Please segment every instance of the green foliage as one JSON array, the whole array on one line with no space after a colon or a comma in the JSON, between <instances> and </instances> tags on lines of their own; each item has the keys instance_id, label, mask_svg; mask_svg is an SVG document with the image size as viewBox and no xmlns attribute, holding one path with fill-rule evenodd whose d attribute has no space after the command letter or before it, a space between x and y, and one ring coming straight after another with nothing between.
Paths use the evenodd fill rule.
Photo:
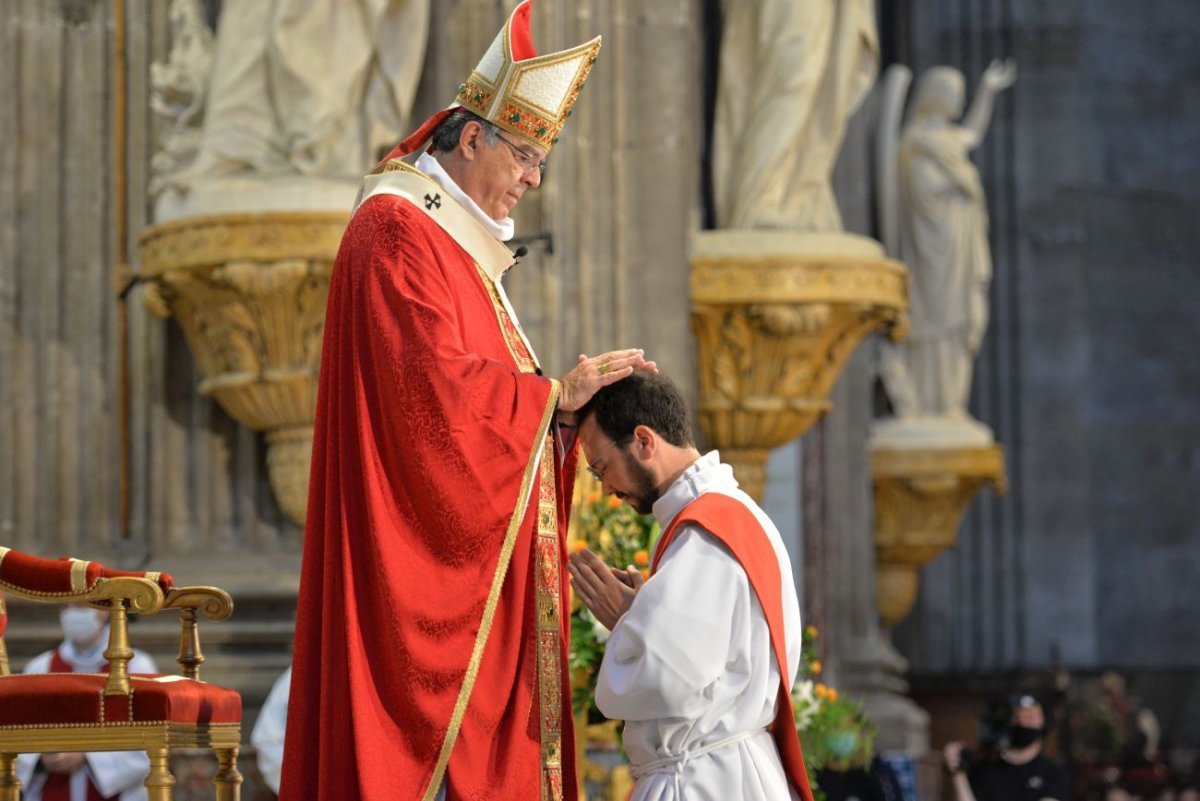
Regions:
<instances>
[{"instance_id":1,"label":"green foliage","mask_svg":"<svg viewBox=\"0 0 1200 801\"><path fill-rule=\"evenodd\" d=\"M861 704L842 695L835 689L817 680L823 668L817 656L816 640L819 634L815 627L807 626L802 635L802 674L809 677L796 682L793 687L792 702L799 736L808 774L814 785L814 793L819 800L823 796L815 785L816 777L822 769L842 771L854 768L868 769L873 756L874 727L862 712Z\"/></svg>"}]
</instances>

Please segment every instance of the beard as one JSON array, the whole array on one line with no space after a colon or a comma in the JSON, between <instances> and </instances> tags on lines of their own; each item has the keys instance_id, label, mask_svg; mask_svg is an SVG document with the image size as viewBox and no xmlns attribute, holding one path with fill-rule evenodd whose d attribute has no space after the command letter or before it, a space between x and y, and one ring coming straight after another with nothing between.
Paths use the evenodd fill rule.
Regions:
<instances>
[{"instance_id":1,"label":"beard","mask_svg":"<svg viewBox=\"0 0 1200 801\"><path fill-rule=\"evenodd\" d=\"M632 455L626 451L622 453L626 461L627 470L633 480L635 485L633 489L626 497L626 502L640 514L651 514L654 503L661 497L657 484L649 469L636 460Z\"/></svg>"}]
</instances>

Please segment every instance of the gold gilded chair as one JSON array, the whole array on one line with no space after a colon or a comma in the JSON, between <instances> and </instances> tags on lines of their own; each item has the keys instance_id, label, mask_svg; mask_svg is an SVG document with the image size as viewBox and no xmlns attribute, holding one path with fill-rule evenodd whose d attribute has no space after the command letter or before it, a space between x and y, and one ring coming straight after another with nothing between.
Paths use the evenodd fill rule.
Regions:
<instances>
[{"instance_id":1,"label":"gold gilded chair","mask_svg":"<svg viewBox=\"0 0 1200 801\"><path fill-rule=\"evenodd\" d=\"M0 546L0 591L37 602L60 604L78 603L106 609L110 612L110 636L104 656L109 662L108 674L53 673L37 675L9 675L3 640L7 620L0 596L0 801L20 801L20 785L14 769L17 753L145 750L150 760L150 771L145 783L150 801L170 801L175 781L168 768L171 748L213 749L219 765L214 779L217 801L238 801L242 779L236 765L240 742L241 698L238 692L199 681L199 670L204 658L200 648L197 624L199 616L214 621L228 619L234 606L228 593L213 587L175 587L168 573L113 571L97 563L74 559L46 560ZM128 634L128 614L153 615L169 608L181 612L180 663L183 676L129 674L128 665L133 655Z\"/></svg>"}]
</instances>

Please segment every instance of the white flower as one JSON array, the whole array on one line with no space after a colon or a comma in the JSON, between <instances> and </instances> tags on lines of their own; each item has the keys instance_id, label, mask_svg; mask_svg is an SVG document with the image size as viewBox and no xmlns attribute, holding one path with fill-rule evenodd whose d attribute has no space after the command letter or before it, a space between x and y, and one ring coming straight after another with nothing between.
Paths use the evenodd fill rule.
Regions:
<instances>
[{"instance_id":1,"label":"white flower","mask_svg":"<svg viewBox=\"0 0 1200 801\"><path fill-rule=\"evenodd\" d=\"M582 617L590 623L592 627L598 644L603 645L605 644L611 633L585 606L582 610Z\"/></svg>"},{"instance_id":2,"label":"white flower","mask_svg":"<svg viewBox=\"0 0 1200 801\"><path fill-rule=\"evenodd\" d=\"M815 686L812 680L803 680L794 686L792 694L792 700L797 729L802 731L807 729L822 706L822 700L815 695Z\"/></svg>"}]
</instances>

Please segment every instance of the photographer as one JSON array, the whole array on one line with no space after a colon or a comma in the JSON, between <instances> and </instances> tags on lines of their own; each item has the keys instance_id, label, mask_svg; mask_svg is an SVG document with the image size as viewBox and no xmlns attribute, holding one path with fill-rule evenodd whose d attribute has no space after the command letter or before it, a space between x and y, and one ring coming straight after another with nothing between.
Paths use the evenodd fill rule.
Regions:
<instances>
[{"instance_id":1,"label":"photographer","mask_svg":"<svg viewBox=\"0 0 1200 801\"><path fill-rule=\"evenodd\" d=\"M971 765L962 742L949 742L944 749L945 766L951 774L956 801L1070 801L1070 782L1065 769L1058 763L1041 754L1045 729L1045 713L1040 703L1032 695L1020 695L1013 705L1007 735L1007 743L995 761Z\"/></svg>"}]
</instances>

